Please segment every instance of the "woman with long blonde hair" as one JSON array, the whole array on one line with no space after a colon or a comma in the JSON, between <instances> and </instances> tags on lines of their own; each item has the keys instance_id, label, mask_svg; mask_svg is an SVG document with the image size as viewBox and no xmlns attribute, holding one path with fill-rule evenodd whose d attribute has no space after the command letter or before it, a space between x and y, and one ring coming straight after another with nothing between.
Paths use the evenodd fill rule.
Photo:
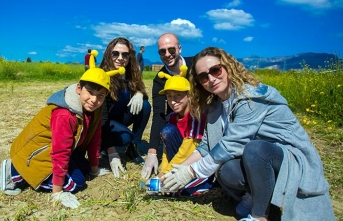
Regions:
<instances>
[{"instance_id":1,"label":"woman with long blonde hair","mask_svg":"<svg viewBox=\"0 0 343 221\"><path fill-rule=\"evenodd\" d=\"M231 55L219 48L210 47L203 50L193 58L193 64L190 71L191 101L196 116L207 110L207 125L201 141L191 156L164 176L164 187L173 190L181 188L192 179L208 177L215 174L220 185L239 202L236 208L238 215L245 217L244 221L267 221L270 203L280 208L282 220L335 220L328 191L329 186L324 176L322 163L316 149L312 144L307 134L289 108L286 99L273 87L260 83L258 79Z\"/></svg>"}]
</instances>

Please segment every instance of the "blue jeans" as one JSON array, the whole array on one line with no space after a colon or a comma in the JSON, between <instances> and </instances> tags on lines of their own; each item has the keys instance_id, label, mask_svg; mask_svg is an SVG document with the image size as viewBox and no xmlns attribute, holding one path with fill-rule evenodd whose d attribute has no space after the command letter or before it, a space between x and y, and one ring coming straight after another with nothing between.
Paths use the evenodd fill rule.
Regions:
<instances>
[{"instance_id":1,"label":"blue jeans","mask_svg":"<svg viewBox=\"0 0 343 221\"><path fill-rule=\"evenodd\" d=\"M162 128L160 135L161 136L161 140L166 149L166 154L168 162L170 162L177 153L182 143L183 139L179 130L175 125L171 124L168 124ZM214 176L211 176L211 177L203 179L194 179L189 183L184 188L179 190L179 195L186 196L191 196L200 194L210 189L214 186Z\"/></svg>"},{"instance_id":2,"label":"blue jeans","mask_svg":"<svg viewBox=\"0 0 343 221\"><path fill-rule=\"evenodd\" d=\"M115 119L111 119L109 122L111 130L110 133L112 139L106 139L106 147L121 146L125 146L132 142L134 144L138 144L141 142L142 136L149 119L151 110L151 106L148 100L143 100L143 107L141 111L140 111L138 115L133 115L130 111L130 107L126 107L124 111L117 115ZM132 131L127 127L133 124Z\"/></svg>"},{"instance_id":3,"label":"blue jeans","mask_svg":"<svg viewBox=\"0 0 343 221\"><path fill-rule=\"evenodd\" d=\"M281 147L266 141L260 140L254 140L246 144L242 157L243 158L236 158L227 162L222 165L217 174L217 178L220 185L239 202L246 191L251 193L253 201L252 213L259 216L264 216L268 214L270 200L272 196L276 181L283 159L283 152Z\"/></svg>"},{"instance_id":4,"label":"blue jeans","mask_svg":"<svg viewBox=\"0 0 343 221\"><path fill-rule=\"evenodd\" d=\"M70 192L76 192L83 188L86 182L86 178L85 177L89 175L90 169L89 162L85 157L84 155L80 154L78 150L74 150L72 153L69 163L68 172L65 177L65 180L63 186L63 191ZM21 176L14 167L12 163L11 165L11 170L12 180L19 185L20 184L25 181L21 178ZM51 174L48 178L41 183L40 188L42 190L46 190L51 191L53 186L52 179L53 175Z\"/></svg>"}]
</instances>

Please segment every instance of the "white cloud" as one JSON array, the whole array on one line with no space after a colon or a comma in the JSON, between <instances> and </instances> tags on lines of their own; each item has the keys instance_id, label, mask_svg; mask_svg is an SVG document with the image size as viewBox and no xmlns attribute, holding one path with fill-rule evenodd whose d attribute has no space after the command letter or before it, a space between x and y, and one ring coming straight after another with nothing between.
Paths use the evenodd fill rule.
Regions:
<instances>
[{"instance_id":1,"label":"white cloud","mask_svg":"<svg viewBox=\"0 0 343 221\"><path fill-rule=\"evenodd\" d=\"M239 0L233 0L233 1L224 5L224 7L229 8L235 7L241 4L241 1Z\"/></svg>"},{"instance_id":2,"label":"white cloud","mask_svg":"<svg viewBox=\"0 0 343 221\"><path fill-rule=\"evenodd\" d=\"M225 9L218 9L214 10L211 10L205 13L208 15L209 19L213 21L215 24L214 23L214 28L220 30L237 30L245 28L249 26L253 26L254 20L252 15L243 11L244 10L229 9L231 10Z\"/></svg>"},{"instance_id":3,"label":"white cloud","mask_svg":"<svg viewBox=\"0 0 343 221\"><path fill-rule=\"evenodd\" d=\"M83 29L83 30L87 29L87 27L83 27L80 25L76 25L75 28L79 29Z\"/></svg>"},{"instance_id":4,"label":"white cloud","mask_svg":"<svg viewBox=\"0 0 343 221\"><path fill-rule=\"evenodd\" d=\"M77 43L77 47L75 47L68 45L66 46L61 50L56 53L57 56L62 57L77 57L75 56L79 53L83 53L83 54L87 53L87 51L88 49L103 50L105 49L105 47L101 45L97 45L85 43Z\"/></svg>"},{"instance_id":5,"label":"white cloud","mask_svg":"<svg viewBox=\"0 0 343 221\"><path fill-rule=\"evenodd\" d=\"M213 39L212 37L212 42L225 44L226 43L225 40L216 38L215 36Z\"/></svg>"},{"instance_id":6,"label":"white cloud","mask_svg":"<svg viewBox=\"0 0 343 221\"><path fill-rule=\"evenodd\" d=\"M198 40L198 38L202 37L202 33L200 29L196 28L194 24L188 20L178 18L168 23L156 24L143 25L133 24L120 23L116 22L110 23L100 23L91 27L95 32L95 36L101 39L104 44L106 44L114 38L121 36L127 37L135 46L143 45L148 46L156 44L156 42L159 36L166 32L170 32L177 33L179 38L193 39Z\"/></svg>"},{"instance_id":7,"label":"white cloud","mask_svg":"<svg viewBox=\"0 0 343 221\"><path fill-rule=\"evenodd\" d=\"M244 38L243 41L247 42L251 42L252 41L254 37L249 36L249 37Z\"/></svg>"},{"instance_id":8,"label":"white cloud","mask_svg":"<svg viewBox=\"0 0 343 221\"><path fill-rule=\"evenodd\" d=\"M194 29L195 29L195 25L189 21L188 20L184 20L179 18L170 22L172 23L170 24L179 25L183 25L188 26Z\"/></svg>"},{"instance_id":9,"label":"white cloud","mask_svg":"<svg viewBox=\"0 0 343 221\"><path fill-rule=\"evenodd\" d=\"M33 51L32 52L28 52L29 55L36 55L38 53Z\"/></svg>"},{"instance_id":10,"label":"white cloud","mask_svg":"<svg viewBox=\"0 0 343 221\"><path fill-rule=\"evenodd\" d=\"M127 38L137 47L143 45L148 46L155 45L157 41L158 37L164 33L169 32L177 33L178 37L184 39L198 41L202 36L202 31L194 25L191 21L178 18L168 23L155 24L143 25L135 24L117 23L119 22L108 23L102 22L96 25L90 26L95 32L95 36L99 38L104 45L93 45L85 43L77 43L77 46L67 45L55 55L62 57L74 57L80 53L86 53L88 48L99 50L104 50L107 44L112 40L117 37L122 36ZM78 29L83 29L81 26L77 26Z\"/></svg>"},{"instance_id":11,"label":"white cloud","mask_svg":"<svg viewBox=\"0 0 343 221\"><path fill-rule=\"evenodd\" d=\"M343 6L343 1L341 0L277 0L282 3L294 5L298 5L304 8L305 9L321 9L338 8L342 8Z\"/></svg>"}]
</instances>

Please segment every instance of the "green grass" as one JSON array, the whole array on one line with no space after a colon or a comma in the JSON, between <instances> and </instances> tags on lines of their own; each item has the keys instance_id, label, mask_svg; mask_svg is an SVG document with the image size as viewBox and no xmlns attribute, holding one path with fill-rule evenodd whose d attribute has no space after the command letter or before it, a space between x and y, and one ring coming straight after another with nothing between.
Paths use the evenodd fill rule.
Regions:
<instances>
[{"instance_id":1,"label":"green grass","mask_svg":"<svg viewBox=\"0 0 343 221\"><path fill-rule=\"evenodd\" d=\"M282 72L274 70L258 70L254 73L265 83L278 89L283 96L288 100L289 105L302 125L306 130L320 155L323 163L325 176L330 184L330 192L332 199L338 202L343 202L343 128L342 124L343 96L343 74L341 69L330 68L338 71L321 73L305 67L303 70ZM73 65L46 63L9 62L0 59L0 86L2 107L5 112L0 114L3 118L1 130L3 145L7 147L13 140L19 128L23 128L36 112L44 103L46 98L53 92L73 82L77 82L84 71L83 65ZM216 204L211 205L163 200L146 200L144 194L137 188L140 175L134 164L131 169L133 172L125 178L111 181L115 185L107 185L104 194L113 189L119 189L118 201L113 200L114 194L108 194L111 198L100 201L93 199L88 200L81 193L80 197L85 204L87 210L94 207L97 211L108 207L112 210L123 208L131 214L138 214L134 220L155 220L159 215L155 209L155 204L162 208L168 208L177 211L179 215L182 211L175 208L176 203L180 203L186 211L183 215L197 218L202 217L217 217L213 214L213 208ZM18 207L17 212L9 214L11 210L3 209L0 213L0 217L12 217L4 220L23 220L34 217L37 212L36 203L30 203L24 207ZM70 220L84 213L74 214L70 212L55 209L46 220ZM152 79L156 76L156 72L150 71L144 71L143 76L149 95L151 95ZM29 202L35 198L29 194L39 194L32 191L26 191L19 196L25 197L25 193L30 200L22 202ZM343 220L343 209L335 211L337 220ZM12 198L0 194L1 200L12 202ZM218 194L214 196L217 205L223 200ZM148 142L150 128L143 135L145 141ZM8 113L9 110L17 110L15 115ZM142 208L151 208L142 214ZM211 213L203 212L208 206ZM46 206L45 201L39 205ZM224 211L228 210L226 203ZM99 186L94 184L94 188ZM98 190L96 195L100 195ZM225 216L226 221L229 216ZM103 185L107 184L104 180Z\"/></svg>"},{"instance_id":2,"label":"green grass","mask_svg":"<svg viewBox=\"0 0 343 221\"><path fill-rule=\"evenodd\" d=\"M321 68L319 72L304 65L303 69L299 71L292 70L284 72L264 69L255 71L255 74L266 84L276 87L287 100L292 111L300 113L306 114L310 119L314 117L319 118L327 122L327 129L343 126L343 74L341 69L342 65L340 59L335 63L329 63L327 69ZM0 79L8 83L15 82L23 82L38 81L51 82L61 80L73 80L77 81L84 72L84 67L80 64L59 64L47 62L43 63L28 62L15 62L3 60L0 56ZM156 76L156 72L152 71L143 71L143 80L151 80Z\"/></svg>"}]
</instances>

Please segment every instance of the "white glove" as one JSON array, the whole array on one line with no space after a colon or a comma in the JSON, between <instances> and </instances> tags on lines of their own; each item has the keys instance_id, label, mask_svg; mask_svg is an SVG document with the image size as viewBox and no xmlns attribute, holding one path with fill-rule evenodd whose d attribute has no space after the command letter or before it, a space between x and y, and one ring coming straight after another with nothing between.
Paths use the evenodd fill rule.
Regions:
<instances>
[{"instance_id":1,"label":"white glove","mask_svg":"<svg viewBox=\"0 0 343 221\"><path fill-rule=\"evenodd\" d=\"M216 163L210 154L207 154L206 156L202 158L198 161L191 164L191 166L197 178L206 178L214 174L221 165L220 163Z\"/></svg>"},{"instance_id":2,"label":"white glove","mask_svg":"<svg viewBox=\"0 0 343 221\"><path fill-rule=\"evenodd\" d=\"M60 192L54 193L51 195L53 203L59 202L66 207L72 208L73 209L77 208L80 204L76 197L76 196L69 192L65 192L61 191Z\"/></svg>"},{"instance_id":3,"label":"white glove","mask_svg":"<svg viewBox=\"0 0 343 221\"><path fill-rule=\"evenodd\" d=\"M172 164L173 168L172 170L160 178L163 180L164 188L168 189L171 191L177 191L177 190L182 188L187 184L193 179L195 178L195 177L191 171L191 169L189 165L184 165Z\"/></svg>"},{"instance_id":4,"label":"white glove","mask_svg":"<svg viewBox=\"0 0 343 221\"><path fill-rule=\"evenodd\" d=\"M108 154L109 162L110 162L110 166L112 170L113 174L115 178L119 178L119 168L122 173L126 172L125 171L125 170L122 165L121 162L120 158L118 153L110 153L112 154Z\"/></svg>"},{"instance_id":5,"label":"white glove","mask_svg":"<svg viewBox=\"0 0 343 221\"><path fill-rule=\"evenodd\" d=\"M142 110L143 106L143 94L139 92L136 92L134 96L131 99L127 106L130 106L131 104L130 112L134 115L136 115Z\"/></svg>"},{"instance_id":6,"label":"white glove","mask_svg":"<svg viewBox=\"0 0 343 221\"><path fill-rule=\"evenodd\" d=\"M157 175L158 163L157 154L148 153L148 155L146 159L143 167L142 170L141 174L144 179L148 179L150 176L152 172L153 167L154 168L154 172L156 176Z\"/></svg>"},{"instance_id":7,"label":"white glove","mask_svg":"<svg viewBox=\"0 0 343 221\"><path fill-rule=\"evenodd\" d=\"M111 171L105 168L98 168L98 171L95 173L90 172L90 176L91 175L96 177L106 175L110 173L111 173Z\"/></svg>"}]
</instances>

